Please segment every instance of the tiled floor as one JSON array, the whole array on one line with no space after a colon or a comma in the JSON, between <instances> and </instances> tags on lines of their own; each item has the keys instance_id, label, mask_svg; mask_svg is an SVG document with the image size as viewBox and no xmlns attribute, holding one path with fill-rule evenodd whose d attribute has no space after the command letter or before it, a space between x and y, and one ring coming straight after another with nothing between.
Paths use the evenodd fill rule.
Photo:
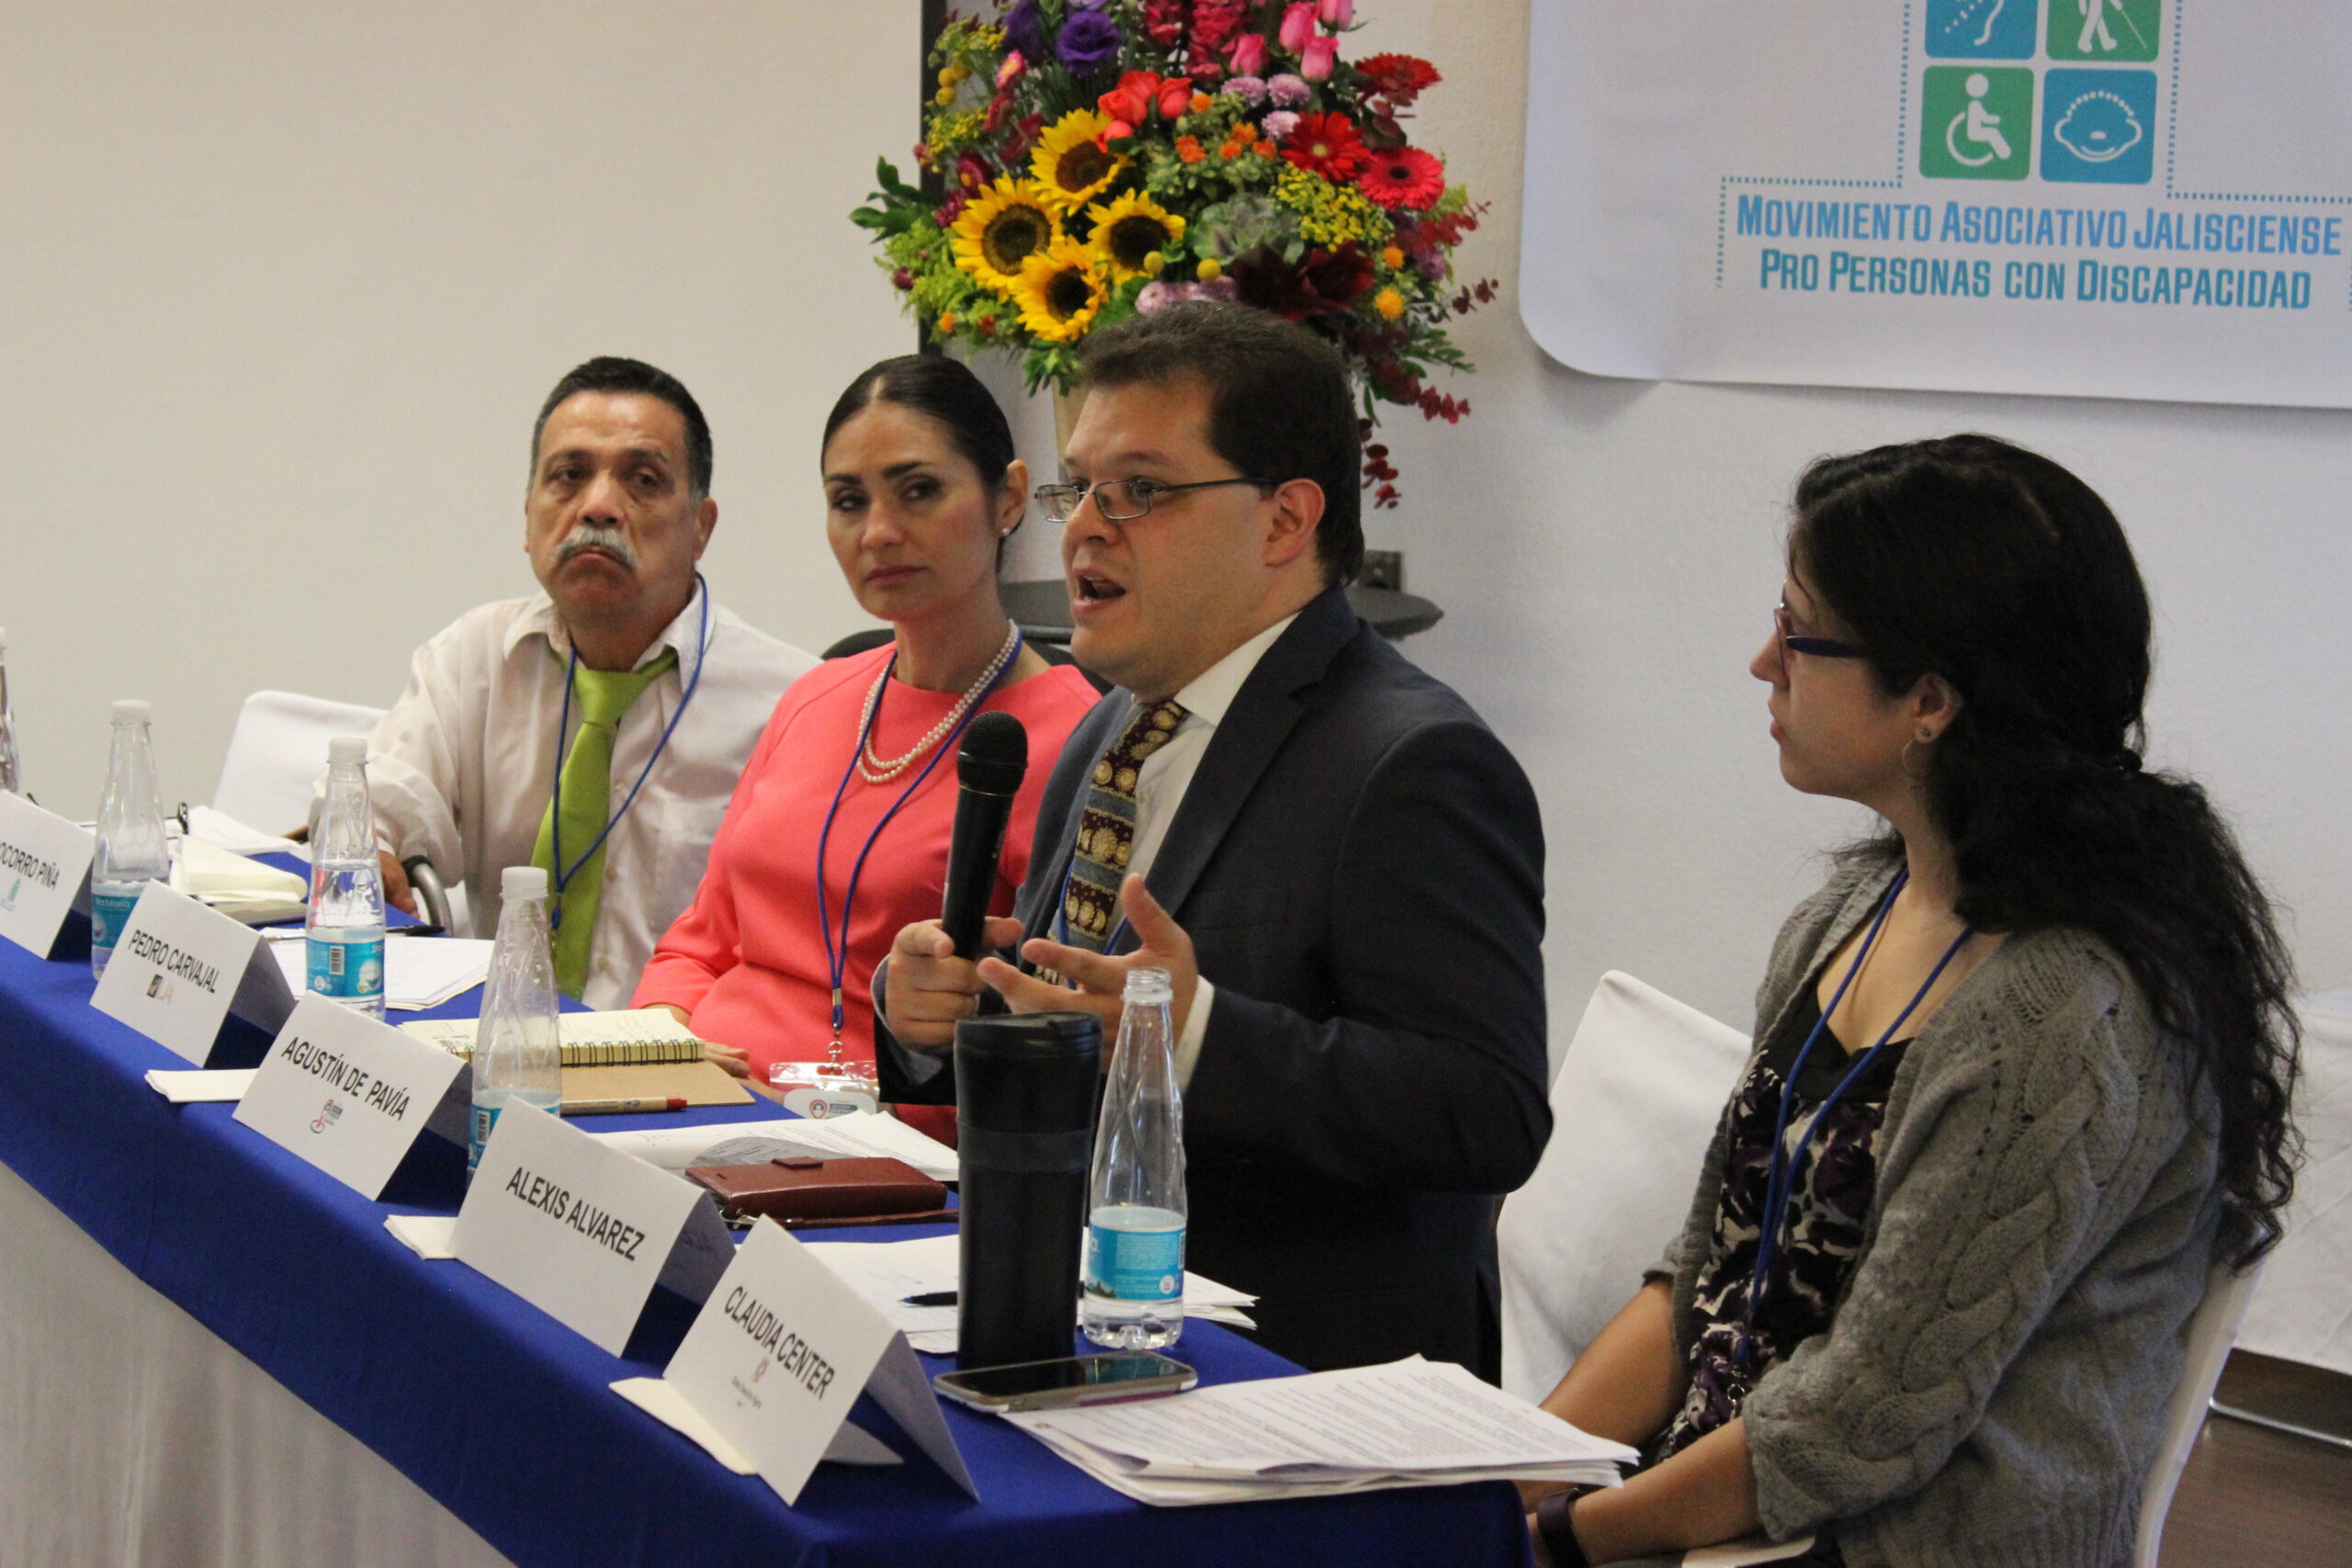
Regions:
<instances>
[{"instance_id":1,"label":"tiled floor","mask_svg":"<svg viewBox=\"0 0 2352 1568\"><path fill-rule=\"evenodd\" d=\"M2164 1568L2344 1568L2352 1563L2352 1450L2215 1416L2210 1418L2186 1472L2168 1517L2161 1551ZM2352 1378L2241 1352L2233 1356L2216 1395L2221 1402L2352 1438Z\"/></svg>"}]
</instances>

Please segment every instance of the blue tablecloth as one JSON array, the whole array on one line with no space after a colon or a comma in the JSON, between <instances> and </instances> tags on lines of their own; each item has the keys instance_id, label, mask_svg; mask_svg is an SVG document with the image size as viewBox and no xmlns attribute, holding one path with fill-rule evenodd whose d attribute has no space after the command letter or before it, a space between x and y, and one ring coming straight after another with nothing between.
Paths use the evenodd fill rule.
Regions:
<instances>
[{"instance_id":1,"label":"blue tablecloth","mask_svg":"<svg viewBox=\"0 0 2352 1568\"><path fill-rule=\"evenodd\" d=\"M887 1470L822 1465L791 1508L758 1479L737 1476L608 1391L615 1379L661 1373L693 1315L687 1303L662 1292L624 1357L612 1357L461 1263L421 1261L382 1227L388 1213L455 1212L463 1154L431 1140L395 1180L392 1204L369 1201L232 1122L229 1104L171 1106L142 1081L146 1070L187 1064L87 1006L93 984L86 963L44 962L0 942L0 1158L129 1269L395 1467L519 1565L1041 1562L1224 1565L1294 1563L1319 1555L1350 1564L1523 1563L1529 1555L1516 1496L1501 1483L1193 1509L1148 1509L1101 1487L1006 1424L949 1406L946 1416L984 1497L972 1503L866 1400L855 1416L909 1459ZM1285 1373L1290 1365L1212 1325L1193 1324L1179 1351L1209 1383ZM710 1121L749 1120L776 1113L768 1102L695 1114ZM610 1117L599 1131L674 1124L675 1118ZM929 1233L904 1229L832 1235L880 1240ZM470 1015L478 992L447 1010Z\"/></svg>"}]
</instances>

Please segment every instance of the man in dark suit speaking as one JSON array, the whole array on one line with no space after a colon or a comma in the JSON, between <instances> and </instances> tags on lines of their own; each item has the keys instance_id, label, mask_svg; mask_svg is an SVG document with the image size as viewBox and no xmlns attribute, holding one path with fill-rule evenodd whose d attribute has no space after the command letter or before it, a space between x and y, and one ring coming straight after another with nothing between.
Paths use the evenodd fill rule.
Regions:
<instances>
[{"instance_id":1,"label":"man in dark suit speaking","mask_svg":"<svg viewBox=\"0 0 2352 1568\"><path fill-rule=\"evenodd\" d=\"M1342 361L1308 331L1246 307L1193 302L1115 325L1087 340L1087 400L1067 446L1068 484L1040 491L1049 517L1061 522L1077 660L1118 685L1072 735L1051 775L1014 916L989 921L986 940L1025 961L959 961L935 921L902 931L888 965L879 1066L886 1100L952 1100L952 1028L991 988L1015 1011L1088 1007L1114 1032L1125 971L1141 964L1170 971L1189 1167L1189 1265L1258 1296L1261 1341L1311 1369L1424 1356L1494 1369L1492 1200L1527 1179L1548 1135L1542 964L1542 831L1535 799L1516 761L1455 693L1414 667L1353 615L1342 591L1362 558L1358 430Z\"/></svg>"}]
</instances>

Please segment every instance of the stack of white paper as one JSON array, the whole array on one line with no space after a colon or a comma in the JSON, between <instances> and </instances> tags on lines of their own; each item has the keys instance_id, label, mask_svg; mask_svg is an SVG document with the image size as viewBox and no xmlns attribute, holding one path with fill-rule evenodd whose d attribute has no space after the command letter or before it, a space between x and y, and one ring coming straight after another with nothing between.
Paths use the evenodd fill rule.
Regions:
<instances>
[{"instance_id":1,"label":"stack of white paper","mask_svg":"<svg viewBox=\"0 0 2352 1568\"><path fill-rule=\"evenodd\" d=\"M921 1306L909 1304L907 1297L956 1291L959 1281L959 1237L951 1235L891 1243L805 1243L826 1265L878 1306L917 1350L933 1354L952 1354L957 1347L957 1305ZM1186 1316L1246 1327L1255 1326L1245 1310L1257 1298L1188 1271L1185 1275L1184 1305Z\"/></svg>"},{"instance_id":2,"label":"stack of white paper","mask_svg":"<svg viewBox=\"0 0 2352 1568\"><path fill-rule=\"evenodd\" d=\"M308 857L303 847L284 837L258 830L208 806L191 806L187 811L188 837L245 857L273 852Z\"/></svg>"},{"instance_id":3,"label":"stack of white paper","mask_svg":"<svg viewBox=\"0 0 2352 1568\"><path fill-rule=\"evenodd\" d=\"M192 835L181 838L170 871L171 887L235 919L261 921L302 918L308 886L301 876L268 865Z\"/></svg>"},{"instance_id":4,"label":"stack of white paper","mask_svg":"<svg viewBox=\"0 0 2352 1568\"><path fill-rule=\"evenodd\" d=\"M485 940L435 937L394 938L386 941L386 1006L392 1010L423 1010L442 1005L486 981L492 942ZM306 955L300 931L272 934L272 952L291 989L299 996L307 989Z\"/></svg>"},{"instance_id":5,"label":"stack of white paper","mask_svg":"<svg viewBox=\"0 0 2352 1568\"><path fill-rule=\"evenodd\" d=\"M956 1152L892 1116L861 1111L823 1119L782 1119L593 1134L598 1140L663 1169L680 1172L692 1166L747 1162L704 1158L711 1150L747 1139L764 1139L790 1145L784 1153L827 1157L895 1157L937 1181L958 1179Z\"/></svg>"},{"instance_id":6,"label":"stack of white paper","mask_svg":"<svg viewBox=\"0 0 2352 1568\"><path fill-rule=\"evenodd\" d=\"M1453 1366L1415 1358L1387 1365L1218 1386L1159 1399L1007 1416L1066 1460L1112 1488L1150 1505L1181 1506L1494 1479L1552 1481L1573 1484L1618 1484L1621 1466L1639 1461L1635 1450L1589 1435Z\"/></svg>"}]
</instances>

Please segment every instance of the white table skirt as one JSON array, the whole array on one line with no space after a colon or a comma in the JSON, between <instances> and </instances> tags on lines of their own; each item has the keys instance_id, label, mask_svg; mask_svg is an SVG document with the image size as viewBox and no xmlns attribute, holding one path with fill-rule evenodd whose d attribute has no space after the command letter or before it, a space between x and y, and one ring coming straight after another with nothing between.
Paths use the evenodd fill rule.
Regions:
<instances>
[{"instance_id":1,"label":"white table skirt","mask_svg":"<svg viewBox=\"0 0 2352 1568\"><path fill-rule=\"evenodd\" d=\"M2352 989L2306 997L2297 1006L2303 1029L2303 1077L2296 1096L2296 1118L2305 1141L2305 1159L2282 1241L2273 1252L2236 1341L2241 1348L2352 1374Z\"/></svg>"},{"instance_id":2,"label":"white table skirt","mask_svg":"<svg viewBox=\"0 0 2352 1568\"><path fill-rule=\"evenodd\" d=\"M504 1557L368 1448L325 1418L128 1270L15 1174L0 1166L0 1563L12 1568L512 1568Z\"/></svg>"}]
</instances>

